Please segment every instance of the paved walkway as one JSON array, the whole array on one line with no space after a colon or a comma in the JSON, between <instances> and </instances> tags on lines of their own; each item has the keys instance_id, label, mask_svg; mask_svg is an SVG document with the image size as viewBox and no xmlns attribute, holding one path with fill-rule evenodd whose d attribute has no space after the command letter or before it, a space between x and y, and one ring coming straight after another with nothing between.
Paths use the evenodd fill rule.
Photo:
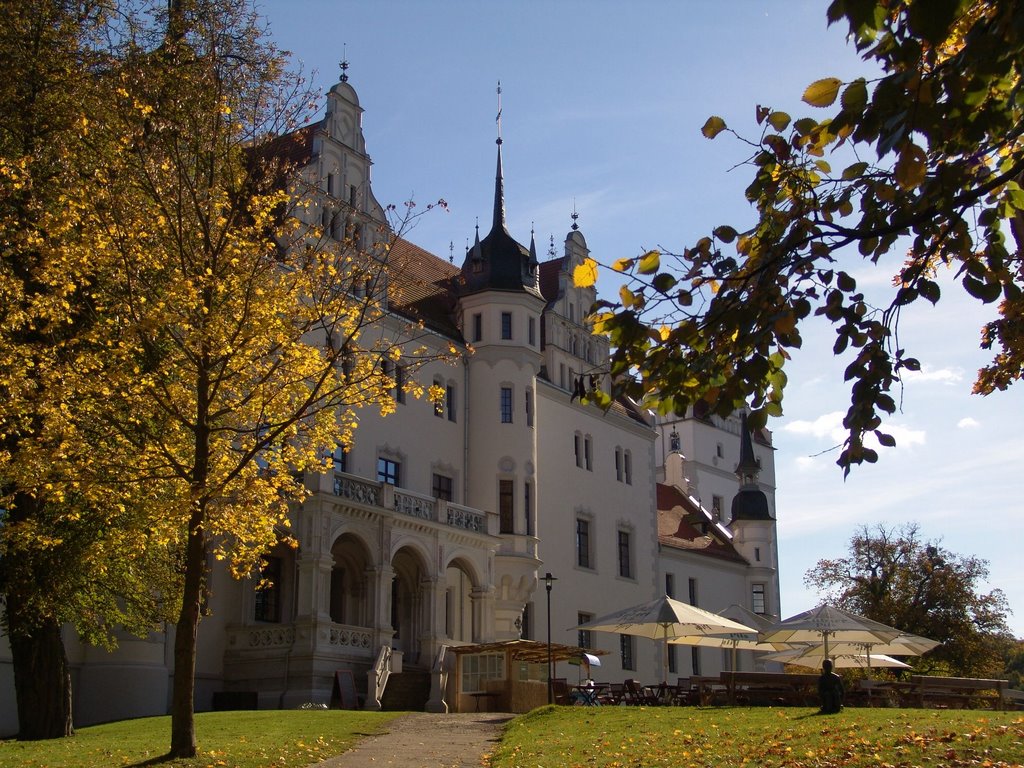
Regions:
<instances>
[{"instance_id":1,"label":"paved walkway","mask_svg":"<svg viewBox=\"0 0 1024 768\"><path fill-rule=\"evenodd\" d=\"M386 732L365 739L350 751L316 764L316 768L454 768L480 768L484 763L483 756L490 753L500 739L504 724L513 718L510 713L484 713L446 714L416 713L391 721Z\"/></svg>"}]
</instances>

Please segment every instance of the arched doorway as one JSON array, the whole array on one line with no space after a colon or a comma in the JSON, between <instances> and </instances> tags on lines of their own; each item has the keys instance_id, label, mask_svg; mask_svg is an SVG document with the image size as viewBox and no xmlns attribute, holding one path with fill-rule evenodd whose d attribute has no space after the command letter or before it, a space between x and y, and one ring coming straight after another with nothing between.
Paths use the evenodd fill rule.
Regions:
<instances>
[{"instance_id":1,"label":"arched doorway","mask_svg":"<svg viewBox=\"0 0 1024 768\"><path fill-rule=\"evenodd\" d=\"M423 585L427 570L419 554L409 547L402 547L391 560L394 577L392 583L391 608L391 622L393 633L392 646L403 652L405 663L415 665L420 662L420 647L419 640L421 633L429 629L424 608L425 592Z\"/></svg>"},{"instance_id":2,"label":"arched doorway","mask_svg":"<svg viewBox=\"0 0 1024 768\"><path fill-rule=\"evenodd\" d=\"M447 567L445 575L446 592L445 597L445 634L450 640L468 643L474 642L474 603L472 599L472 592L474 581L472 574L462 562L455 560Z\"/></svg>"},{"instance_id":3,"label":"arched doorway","mask_svg":"<svg viewBox=\"0 0 1024 768\"><path fill-rule=\"evenodd\" d=\"M331 572L329 614L333 623L364 627L371 626L371 615L368 594L368 578L367 573L370 562L369 554L362 540L351 534L343 534L335 540L331 550L334 562Z\"/></svg>"}]
</instances>

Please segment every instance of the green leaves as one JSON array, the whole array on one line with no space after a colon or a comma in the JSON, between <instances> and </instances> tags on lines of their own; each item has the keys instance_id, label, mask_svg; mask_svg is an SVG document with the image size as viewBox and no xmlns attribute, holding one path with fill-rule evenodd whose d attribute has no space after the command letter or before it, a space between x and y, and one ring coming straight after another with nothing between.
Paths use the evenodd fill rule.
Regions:
<instances>
[{"instance_id":1,"label":"green leaves","mask_svg":"<svg viewBox=\"0 0 1024 768\"><path fill-rule=\"evenodd\" d=\"M833 104L838 96L842 81L834 77L829 77L818 80L809 85L802 96L802 100L809 105L816 107L827 107Z\"/></svg>"}]
</instances>

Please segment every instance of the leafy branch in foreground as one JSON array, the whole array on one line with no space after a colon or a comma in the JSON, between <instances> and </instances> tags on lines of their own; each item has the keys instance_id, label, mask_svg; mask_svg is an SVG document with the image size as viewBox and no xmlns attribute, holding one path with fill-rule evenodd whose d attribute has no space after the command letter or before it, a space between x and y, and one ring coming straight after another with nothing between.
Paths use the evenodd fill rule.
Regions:
<instances>
[{"instance_id":1,"label":"leafy branch in foreground","mask_svg":"<svg viewBox=\"0 0 1024 768\"><path fill-rule=\"evenodd\" d=\"M897 410L892 392L904 373L921 367L899 341L900 313L919 299L934 305L941 299L939 269L948 270L970 296L993 307L993 317L981 330L981 348L993 350L992 361L979 371L973 392L984 394L1006 389L1024 373L1024 265L1020 254L1024 241L1024 102L1021 91L1021 63L1024 59L1024 8L1020 2L956 0L938 3L833 1L828 11L828 23L847 22L855 49L881 72L876 80L821 78L804 90L803 101L819 109L839 107L829 118L792 117L759 105L756 116L762 130L746 163L754 173L745 195L758 211L756 224L746 230L723 224L677 255L654 251L610 265L626 279L617 302L599 302L594 315L597 329L608 334L615 348L610 372L622 392L666 412L682 413L699 402L723 416L749 404L754 427L782 413L786 361L802 343L801 328L813 318L824 318L834 329L833 353L852 357L844 373L852 398L843 423L848 435L837 463L848 473L853 465L879 459L873 444L889 447L896 441L882 429L883 419ZM874 301L858 288L853 269L864 262L891 271L892 290ZM731 131L722 117L710 117L701 130L708 139ZM575 277L583 286L596 280L596 263L582 264Z\"/></svg>"}]
</instances>

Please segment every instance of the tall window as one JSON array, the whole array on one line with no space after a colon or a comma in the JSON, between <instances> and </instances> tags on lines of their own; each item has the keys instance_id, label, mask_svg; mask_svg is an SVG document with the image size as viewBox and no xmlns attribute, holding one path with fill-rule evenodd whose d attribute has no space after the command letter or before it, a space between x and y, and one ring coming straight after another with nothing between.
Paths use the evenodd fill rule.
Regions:
<instances>
[{"instance_id":1,"label":"tall window","mask_svg":"<svg viewBox=\"0 0 1024 768\"><path fill-rule=\"evenodd\" d=\"M616 447L615 452L615 465L616 481L623 482L623 455L621 447Z\"/></svg>"},{"instance_id":2,"label":"tall window","mask_svg":"<svg viewBox=\"0 0 1024 768\"><path fill-rule=\"evenodd\" d=\"M435 473L433 476L432 491L435 498L449 501L453 501L453 481L451 477Z\"/></svg>"},{"instance_id":3,"label":"tall window","mask_svg":"<svg viewBox=\"0 0 1024 768\"><path fill-rule=\"evenodd\" d=\"M482 340L482 316L479 312L472 315L473 328L472 339L474 342L478 342Z\"/></svg>"},{"instance_id":4,"label":"tall window","mask_svg":"<svg viewBox=\"0 0 1024 768\"><path fill-rule=\"evenodd\" d=\"M433 404L434 415L440 418L444 418L445 406L445 399L442 398L435 401ZM446 391L443 380L435 379L433 383L434 387L442 391Z\"/></svg>"},{"instance_id":5,"label":"tall window","mask_svg":"<svg viewBox=\"0 0 1024 768\"><path fill-rule=\"evenodd\" d=\"M524 503L525 525L525 531L526 535L533 535L532 508L532 484L529 480L524 483Z\"/></svg>"},{"instance_id":6,"label":"tall window","mask_svg":"<svg viewBox=\"0 0 1024 768\"><path fill-rule=\"evenodd\" d=\"M395 366L394 374L395 386L394 394L396 402L401 403L406 403L406 397L405 389L406 381L406 369L404 365L399 364Z\"/></svg>"},{"instance_id":7,"label":"tall window","mask_svg":"<svg viewBox=\"0 0 1024 768\"><path fill-rule=\"evenodd\" d=\"M620 634L620 643L621 665L623 670L634 670L634 641L635 639L633 635Z\"/></svg>"},{"instance_id":8,"label":"tall window","mask_svg":"<svg viewBox=\"0 0 1024 768\"><path fill-rule=\"evenodd\" d=\"M513 423L513 393L511 387L502 387L500 394L500 407L501 423Z\"/></svg>"},{"instance_id":9,"label":"tall window","mask_svg":"<svg viewBox=\"0 0 1024 768\"><path fill-rule=\"evenodd\" d=\"M589 521L581 518L577 518L576 523L576 546L577 566L585 568L591 568L590 545L590 526Z\"/></svg>"},{"instance_id":10,"label":"tall window","mask_svg":"<svg viewBox=\"0 0 1024 768\"><path fill-rule=\"evenodd\" d=\"M722 517L722 512L724 505L723 497L719 495L712 495L712 512L713 516L716 520L720 520Z\"/></svg>"},{"instance_id":11,"label":"tall window","mask_svg":"<svg viewBox=\"0 0 1024 768\"><path fill-rule=\"evenodd\" d=\"M677 645L673 644L668 644L668 670L670 674L678 674L677 651Z\"/></svg>"},{"instance_id":12,"label":"tall window","mask_svg":"<svg viewBox=\"0 0 1024 768\"><path fill-rule=\"evenodd\" d=\"M593 648L592 637L592 631L584 629L579 629L578 634L577 643L578 647L588 649ZM577 624L583 624L592 620L594 616L588 613L578 612L577 617Z\"/></svg>"},{"instance_id":13,"label":"tall window","mask_svg":"<svg viewBox=\"0 0 1024 768\"><path fill-rule=\"evenodd\" d=\"M585 467L588 471L592 471L592 439L589 435L584 438L584 455Z\"/></svg>"},{"instance_id":14,"label":"tall window","mask_svg":"<svg viewBox=\"0 0 1024 768\"><path fill-rule=\"evenodd\" d=\"M618 554L619 576L626 578L632 578L630 543L630 534L626 531L619 530L618 533Z\"/></svg>"},{"instance_id":15,"label":"tall window","mask_svg":"<svg viewBox=\"0 0 1024 768\"><path fill-rule=\"evenodd\" d=\"M632 485L632 470L631 451L625 451L623 456L624 468L624 476L626 484Z\"/></svg>"},{"instance_id":16,"label":"tall window","mask_svg":"<svg viewBox=\"0 0 1024 768\"><path fill-rule=\"evenodd\" d=\"M514 484L512 480L503 479L499 481L499 515L500 533L510 534L514 533Z\"/></svg>"},{"instance_id":17,"label":"tall window","mask_svg":"<svg viewBox=\"0 0 1024 768\"><path fill-rule=\"evenodd\" d=\"M508 312L501 312L501 338L504 340L512 340L512 313Z\"/></svg>"},{"instance_id":18,"label":"tall window","mask_svg":"<svg viewBox=\"0 0 1024 768\"><path fill-rule=\"evenodd\" d=\"M451 384L447 384L445 391L445 404L447 412L447 417L449 421L454 422L456 421L456 404L455 387Z\"/></svg>"},{"instance_id":19,"label":"tall window","mask_svg":"<svg viewBox=\"0 0 1024 768\"><path fill-rule=\"evenodd\" d=\"M528 344L531 346L536 346L536 319L531 315L528 319Z\"/></svg>"},{"instance_id":20,"label":"tall window","mask_svg":"<svg viewBox=\"0 0 1024 768\"><path fill-rule=\"evenodd\" d=\"M574 452L575 462L577 467L582 467L583 465L582 436L577 433L574 436Z\"/></svg>"},{"instance_id":21,"label":"tall window","mask_svg":"<svg viewBox=\"0 0 1024 768\"><path fill-rule=\"evenodd\" d=\"M688 578L688 591L689 605L698 606L698 599L697 580L694 578Z\"/></svg>"},{"instance_id":22,"label":"tall window","mask_svg":"<svg viewBox=\"0 0 1024 768\"><path fill-rule=\"evenodd\" d=\"M379 457L377 468L377 481L387 483L396 486L400 486L400 463L396 461L383 457Z\"/></svg>"},{"instance_id":23,"label":"tall window","mask_svg":"<svg viewBox=\"0 0 1024 768\"><path fill-rule=\"evenodd\" d=\"M348 472L348 450L343 446L339 444L335 446L332 457L334 470L338 472Z\"/></svg>"},{"instance_id":24,"label":"tall window","mask_svg":"<svg viewBox=\"0 0 1024 768\"><path fill-rule=\"evenodd\" d=\"M752 608L752 612L762 615L766 614L765 585L763 584L753 584L751 588Z\"/></svg>"},{"instance_id":25,"label":"tall window","mask_svg":"<svg viewBox=\"0 0 1024 768\"><path fill-rule=\"evenodd\" d=\"M270 622L281 622L281 583L282 562L280 557L267 557L265 565L261 568L261 577L269 582L265 587L257 589L255 595L254 618L257 621Z\"/></svg>"},{"instance_id":26,"label":"tall window","mask_svg":"<svg viewBox=\"0 0 1024 768\"><path fill-rule=\"evenodd\" d=\"M668 597L673 598L675 597L674 582L674 574L670 573L665 573L665 593Z\"/></svg>"},{"instance_id":27,"label":"tall window","mask_svg":"<svg viewBox=\"0 0 1024 768\"><path fill-rule=\"evenodd\" d=\"M533 427L533 395L532 390L528 389L525 392L525 405L526 423L528 427Z\"/></svg>"}]
</instances>

